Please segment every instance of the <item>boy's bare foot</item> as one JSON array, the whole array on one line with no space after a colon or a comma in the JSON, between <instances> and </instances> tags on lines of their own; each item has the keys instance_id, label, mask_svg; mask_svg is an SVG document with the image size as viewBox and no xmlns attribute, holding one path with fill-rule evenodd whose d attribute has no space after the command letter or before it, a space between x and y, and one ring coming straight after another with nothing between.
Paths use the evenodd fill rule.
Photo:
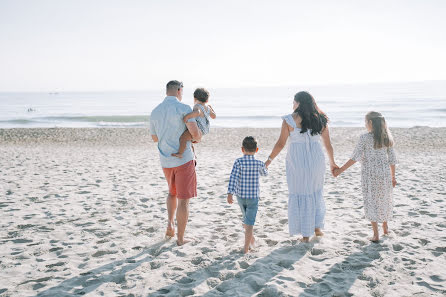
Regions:
<instances>
[{"instance_id":1,"label":"boy's bare foot","mask_svg":"<svg viewBox=\"0 0 446 297\"><path fill-rule=\"evenodd\" d=\"M173 153L170 155L178 158L182 158L182 154L178 153Z\"/></svg>"},{"instance_id":2,"label":"boy's bare foot","mask_svg":"<svg viewBox=\"0 0 446 297\"><path fill-rule=\"evenodd\" d=\"M180 246L181 246L190 242L190 240L185 239L181 240L183 241L177 240L177 245Z\"/></svg>"},{"instance_id":3,"label":"boy's bare foot","mask_svg":"<svg viewBox=\"0 0 446 297\"><path fill-rule=\"evenodd\" d=\"M315 235L318 236L323 236L324 234L321 230L320 228L315 228Z\"/></svg>"},{"instance_id":4,"label":"boy's bare foot","mask_svg":"<svg viewBox=\"0 0 446 297\"><path fill-rule=\"evenodd\" d=\"M254 249L255 248L255 244L256 242L254 237L253 235L250 243L249 249Z\"/></svg>"}]
</instances>

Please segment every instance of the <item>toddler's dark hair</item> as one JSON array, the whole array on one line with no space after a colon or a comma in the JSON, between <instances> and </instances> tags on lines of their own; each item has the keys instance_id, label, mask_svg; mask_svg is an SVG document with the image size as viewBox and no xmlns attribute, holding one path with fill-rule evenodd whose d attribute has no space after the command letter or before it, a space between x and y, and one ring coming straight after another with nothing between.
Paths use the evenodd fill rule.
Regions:
<instances>
[{"instance_id":1,"label":"toddler's dark hair","mask_svg":"<svg viewBox=\"0 0 446 297\"><path fill-rule=\"evenodd\" d=\"M208 101L209 97L209 91L204 88L197 88L194 92L193 97L194 95L194 98L204 103L206 103Z\"/></svg>"},{"instance_id":2,"label":"toddler's dark hair","mask_svg":"<svg viewBox=\"0 0 446 297\"><path fill-rule=\"evenodd\" d=\"M257 142L255 138L251 136L246 136L248 137L245 137L242 143L242 145L246 152L256 152L257 146Z\"/></svg>"}]
</instances>

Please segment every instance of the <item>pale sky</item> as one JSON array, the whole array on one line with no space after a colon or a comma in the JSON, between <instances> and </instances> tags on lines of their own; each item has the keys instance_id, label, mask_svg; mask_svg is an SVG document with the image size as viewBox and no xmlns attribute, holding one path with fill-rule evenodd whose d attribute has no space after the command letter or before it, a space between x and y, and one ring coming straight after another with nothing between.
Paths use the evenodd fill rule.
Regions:
<instances>
[{"instance_id":1,"label":"pale sky","mask_svg":"<svg viewBox=\"0 0 446 297\"><path fill-rule=\"evenodd\" d=\"M446 80L446 1L439 0L307 1L242 1L196 1L76 0L0 0L0 91L96 91L160 89L171 79L181 80L188 86L204 86L209 88L228 87L409 81L432 80Z\"/></svg>"}]
</instances>

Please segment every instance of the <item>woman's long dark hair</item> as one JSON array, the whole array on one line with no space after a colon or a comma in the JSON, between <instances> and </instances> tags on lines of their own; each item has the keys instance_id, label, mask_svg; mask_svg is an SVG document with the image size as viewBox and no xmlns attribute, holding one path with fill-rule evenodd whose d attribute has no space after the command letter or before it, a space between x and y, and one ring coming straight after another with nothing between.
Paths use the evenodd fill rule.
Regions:
<instances>
[{"instance_id":1,"label":"woman's long dark hair","mask_svg":"<svg viewBox=\"0 0 446 297\"><path fill-rule=\"evenodd\" d=\"M301 120L301 133L305 133L309 130L311 130L311 135L313 136L322 133L323 129L327 126L328 118L325 113L320 110L317 105L313 97L307 92L303 91L297 93L294 97L294 99L299 105L294 112L300 116Z\"/></svg>"}]
</instances>

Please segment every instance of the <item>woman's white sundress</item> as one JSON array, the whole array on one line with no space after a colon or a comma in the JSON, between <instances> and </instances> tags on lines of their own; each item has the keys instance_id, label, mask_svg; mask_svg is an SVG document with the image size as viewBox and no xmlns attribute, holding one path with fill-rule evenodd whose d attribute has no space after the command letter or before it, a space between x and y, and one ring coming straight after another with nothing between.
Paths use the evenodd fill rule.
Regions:
<instances>
[{"instance_id":1,"label":"woman's white sundress","mask_svg":"<svg viewBox=\"0 0 446 297\"><path fill-rule=\"evenodd\" d=\"M305 237L313 236L315 228L323 228L325 212L325 205L323 197L323 192L324 178L326 169L325 164L325 157L322 148L320 135L311 136L311 130L301 134L301 129L297 127L292 115L287 115L282 117L294 130L290 132L288 149L286 159L286 171L289 194L288 209L288 218L290 235L294 235L301 234Z\"/></svg>"},{"instance_id":2,"label":"woman's white sundress","mask_svg":"<svg viewBox=\"0 0 446 297\"><path fill-rule=\"evenodd\" d=\"M365 218L373 222L386 222L392 219L393 213L393 189L391 176L390 165L395 165L397 161L393 147L385 147L378 149L374 149L374 141L372 133L364 133L360 138L351 158L352 160L361 162L361 181L364 204Z\"/></svg>"}]
</instances>

